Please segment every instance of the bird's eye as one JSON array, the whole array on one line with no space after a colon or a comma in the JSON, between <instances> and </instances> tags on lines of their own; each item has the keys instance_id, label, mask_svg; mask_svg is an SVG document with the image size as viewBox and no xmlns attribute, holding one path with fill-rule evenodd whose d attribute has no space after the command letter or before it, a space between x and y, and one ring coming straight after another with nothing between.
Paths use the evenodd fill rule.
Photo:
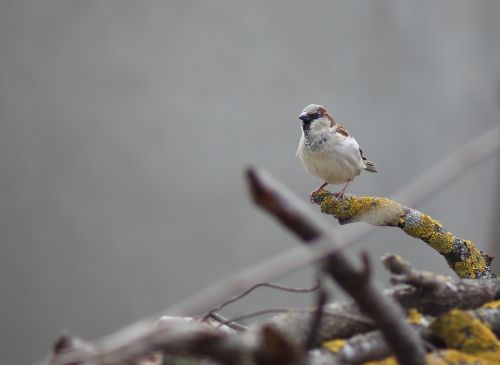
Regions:
<instances>
[{"instance_id":1,"label":"bird's eye","mask_svg":"<svg viewBox=\"0 0 500 365\"><path fill-rule=\"evenodd\" d=\"M311 121L312 120L314 120L319 118L320 116L320 114L316 112L317 113L314 113L310 114Z\"/></svg>"}]
</instances>

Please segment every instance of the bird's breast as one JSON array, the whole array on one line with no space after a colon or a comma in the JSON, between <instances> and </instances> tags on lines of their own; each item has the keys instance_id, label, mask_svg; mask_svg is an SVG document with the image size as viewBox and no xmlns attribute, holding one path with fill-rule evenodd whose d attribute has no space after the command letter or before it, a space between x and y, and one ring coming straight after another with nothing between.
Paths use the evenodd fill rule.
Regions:
<instances>
[{"instance_id":1,"label":"bird's breast","mask_svg":"<svg viewBox=\"0 0 500 365\"><path fill-rule=\"evenodd\" d=\"M299 146L298 155L305 168L310 174L319 178L331 184L342 184L350 180L359 175L363 167L362 161L359 152L359 145L356 150L357 142L353 144L347 141L340 141L329 138L322 137L322 139L317 138L308 145L303 137Z\"/></svg>"}]
</instances>

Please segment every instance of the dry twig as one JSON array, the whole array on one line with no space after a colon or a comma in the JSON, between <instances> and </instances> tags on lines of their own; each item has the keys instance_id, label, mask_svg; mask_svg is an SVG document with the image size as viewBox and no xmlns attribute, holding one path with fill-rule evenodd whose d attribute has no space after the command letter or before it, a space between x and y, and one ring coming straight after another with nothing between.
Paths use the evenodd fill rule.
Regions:
<instances>
[{"instance_id":1,"label":"dry twig","mask_svg":"<svg viewBox=\"0 0 500 365\"><path fill-rule=\"evenodd\" d=\"M204 321L213 314L218 311L230 304L242 298L250 293L256 289L261 287L265 287L284 291L294 293L309 293L315 291L319 289L321 285L320 279L317 279L315 285L310 288L297 288L280 285L268 283L259 283L252 286L246 290L242 293L235 296L230 299L225 301L213 309L203 316L200 320Z\"/></svg>"}]
</instances>

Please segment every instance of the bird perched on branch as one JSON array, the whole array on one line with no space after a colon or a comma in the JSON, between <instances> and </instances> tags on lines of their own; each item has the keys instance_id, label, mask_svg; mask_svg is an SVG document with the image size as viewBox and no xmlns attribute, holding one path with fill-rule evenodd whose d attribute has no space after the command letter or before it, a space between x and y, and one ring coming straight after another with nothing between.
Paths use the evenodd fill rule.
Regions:
<instances>
[{"instance_id":1,"label":"bird perched on branch","mask_svg":"<svg viewBox=\"0 0 500 365\"><path fill-rule=\"evenodd\" d=\"M304 108L299 118L302 122L302 134L297 151L297 155L308 173L323 180L323 184L309 194L310 198L328 184L345 184L342 190L336 194L338 199L342 198L350 182L364 170L377 172L375 164L364 157L362 151L357 142L342 125L341 126L322 105L311 104Z\"/></svg>"}]
</instances>

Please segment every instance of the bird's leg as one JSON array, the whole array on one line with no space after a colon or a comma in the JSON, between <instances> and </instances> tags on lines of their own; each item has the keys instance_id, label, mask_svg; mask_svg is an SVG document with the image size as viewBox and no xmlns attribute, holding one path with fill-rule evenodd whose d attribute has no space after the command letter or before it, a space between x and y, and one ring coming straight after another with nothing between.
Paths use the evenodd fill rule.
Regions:
<instances>
[{"instance_id":1,"label":"bird's leg","mask_svg":"<svg viewBox=\"0 0 500 365\"><path fill-rule=\"evenodd\" d=\"M309 199L312 204L314 203L313 199L313 195L314 195L324 188L324 187L328 185L328 184L329 183L325 182L309 194Z\"/></svg>"},{"instance_id":2,"label":"bird's leg","mask_svg":"<svg viewBox=\"0 0 500 365\"><path fill-rule=\"evenodd\" d=\"M348 180L345 185L343 189L339 192L334 194L336 195L336 198L337 200L341 200L343 197L348 186L351 181L352 180Z\"/></svg>"}]
</instances>

